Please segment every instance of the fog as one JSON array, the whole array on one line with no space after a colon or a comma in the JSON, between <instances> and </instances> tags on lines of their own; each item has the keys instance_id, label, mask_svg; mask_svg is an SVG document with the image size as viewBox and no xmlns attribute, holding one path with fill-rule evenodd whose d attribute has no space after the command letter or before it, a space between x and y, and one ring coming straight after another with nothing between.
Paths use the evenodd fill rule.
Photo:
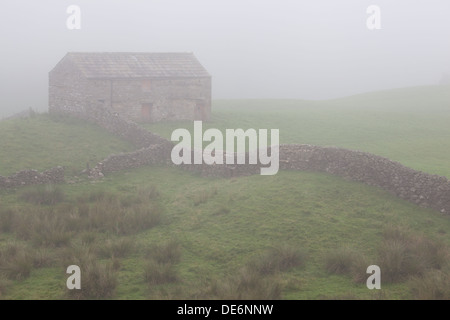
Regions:
<instances>
[{"instance_id":1,"label":"fog","mask_svg":"<svg viewBox=\"0 0 450 320\"><path fill-rule=\"evenodd\" d=\"M193 52L213 77L213 98L275 98L328 99L371 91L410 86L437 84L444 73L450 71L450 1L446 0L339 0L302 1L298 0L148 0L144 1L116 0L27 1L21 0L2 0L0 12L0 117L31 107L37 110L47 110L48 73L68 51L94 51ZM381 30L369 30L365 24L369 15L365 12L369 5L378 5L381 10ZM76 4L81 8L81 30L69 30L66 25L68 6Z\"/></svg>"}]
</instances>

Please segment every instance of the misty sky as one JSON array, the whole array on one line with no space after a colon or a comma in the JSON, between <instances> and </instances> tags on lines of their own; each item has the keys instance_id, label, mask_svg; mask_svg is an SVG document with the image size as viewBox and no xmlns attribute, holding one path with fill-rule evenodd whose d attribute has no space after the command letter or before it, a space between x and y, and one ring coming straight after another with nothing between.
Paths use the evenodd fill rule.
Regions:
<instances>
[{"instance_id":1,"label":"misty sky","mask_svg":"<svg viewBox=\"0 0 450 320\"><path fill-rule=\"evenodd\" d=\"M401 87L436 84L444 72L450 72L450 0L442 0L203 0L38 0L2 0L0 4L0 117L31 107L38 110L47 110L48 73L68 51L96 51L193 52L213 77L213 98L280 98L327 99L370 91ZM368 16L366 10L369 5L378 5L381 9L381 30L367 30L366 23ZM67 30L67 7L73 4L81 7L81 30Z\"/></svg>"}]
</instances>

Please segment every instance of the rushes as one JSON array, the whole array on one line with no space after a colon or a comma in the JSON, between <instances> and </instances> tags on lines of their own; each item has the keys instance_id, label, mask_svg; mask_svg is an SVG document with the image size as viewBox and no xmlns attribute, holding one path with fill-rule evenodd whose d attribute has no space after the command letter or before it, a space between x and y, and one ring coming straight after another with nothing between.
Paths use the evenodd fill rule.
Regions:
<instances>
[{"instance_id":1,"label":"rushes","mask_svg":"<svg viewBox=\"0 0 450 320\"><path fill-rule=\"evenodd\" d=\"M304 250L284 244L270 249L255 257L234 274L229 276L222 280L216 281L209 285L205 291L199 295L203 298L235 300L233 299L254 300L272 300L281 299L283 286L279 278L281 274L295 268L303 268L306 262L307 256Z\"/></svg>"},{"instance_id":2,"label":"rushes","mask_svg":"<svg viewBox=\"0 0 450 320\"><path fill-rule=\"evenodd\" d=\"M282 245L274 248L261 255L251 262L250 261L249 267L251 270L261 275L271 275L276 273L290 270L291 268L304 266L306 259L306 253L302 250L286 245Z\"/></svg>"},{"instance_id":3,"label":"rushes","mask_svg":"<svg viewBox=\"0 0 450 320\"><path fill-rule=\"evenodd\" d=\"M0 215L0 228L5 231L14 232L20 240L32 240L36 246L59 247L69 245L74 235L83 234L87 232L108 232L120 235L131 235L149 229L158 225L161 221L162 210L158 203L150 202L122 206L120 197L113 198L103 194L91 198L94 202L87 205L83 203L79 204L54 206L50 208L44 207L39 207L11 210L4 210Z\"/></svg>"},{"instance_id":4,"label":"rushes","mask_svg":"<svg viewBox=\"0 0 450 320\"><path fill-rule=\"evenodd\" d=\"M8 243L0 252L0 274L4 277L11 280L21 280L29 276L33 267L33 256L32 251L28 248L22 245L15 243Z\"/></svg>"},{"instance_id":5,"label":"rushes","mask_svg":"<svg viewBox=\"0 0 450 320\"><path fill-rule=\"evenodd\" d=\"M144 269L144 278L150 287L156 285L161 285L161 284L177 282L179 278L176 271L175 265L180 261L181 255L181 246L179 242L173 239L158 245L155 245L149 248L146 257L147 258Z\"/></svg>"},{"instance_id":6,"label":"rushes","mask_svg":"<svg viewBox=\"0 0 450 320\"><path fill-rule=\"evenodd\" d=\"M356 252L349 247L345 246L340 248L339 248L328 253L325 258L325 267L328 273L335 274L350 274L357 260L358 256Z\"/></svg>"},{"instance_id":7,"label":"rushes","mask_svg":"<svg viewBox=\"0 0 450 320\"><path fill-rule=\"evenodd\" d=\"M17 240L0 246L0 297L2 297L14 281L20 281L30 276L34 269L59 266L65 269L70 265L77 265L81 268L82 278L82 290L67 290L65 296L72 299L105 299L114 297L117 284L117 272L122 264L120 260L136 253L135 234L154 227L161 223L162 209L159 203L159 193L155 188L141 189L133 196L123 196L105 192L99 192L79 196L76 202L68 201L62 190L53 186L40 186L22 192L18 197L34 206L20 206L8 208L0 208L0 231ZM153 265L149 264L146 271L150 275L145 278L151 283L174 282L178 278L172 266L179 261L181 253L179 244L172 240L151 249Z\"/></svg>"},{"instance_id":8,"label":"rushes","mask_svg":"<svg viewBox=\"0 0 450 320\"><path fill-rule=\"evenodd\" d=\"M418 288L428 288L434 283L438 283L434 280L439 277L447 279L448 271L442 273L440 270L445 267L449 257L448 248L440 242L430 240L422 235L417 235L410 231L391 226L386 228L383 234L383 239L377 250L377 258L370 260L356 251L348 247L341 247L329 252L325 257L325 269L332 274L340 274L352 276L354 281L358 283L365 283L368 277L366 273L366 269L369 265L374 264L379 266L381 270L381 277L382 283L395 283L404 282L413 279L411 286L416 291L415 296L420 296ZM429 296L433 296L433 289L427 289ZM437 286L436 291L441 291Z\"/></svg>"},{"instance_id":9,"label":"rushes","mask_svg":"<svg viewBox=\"0 0 450 320\"><path fill-rule=\"evenodd\" d=\"M65 197L64 193L58 186L50 185L45 185L41 186L35 187L33 189L29 189L21 193L20 199L27 202L38 205L54 205L63 201Z\"/></svg>"}]
</instances>

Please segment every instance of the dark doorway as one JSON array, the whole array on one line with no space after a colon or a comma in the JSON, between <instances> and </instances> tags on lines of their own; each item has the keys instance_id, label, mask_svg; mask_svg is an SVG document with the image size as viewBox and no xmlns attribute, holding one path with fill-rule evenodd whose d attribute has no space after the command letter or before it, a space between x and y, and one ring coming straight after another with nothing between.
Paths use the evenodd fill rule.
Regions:
<instances>
[{"instance_id":1,"label":"dark doorway","mask_svg":"<svg viewBox=\"0 0 450 320\"><path fill-rule=\"evenodd\" d=\"M151 121L151 116L153 105L152 103L143 103L141 107L141 113L142 121L148 122Z\"/></svg>"},{"instance_id":2,"label":"dark doorway","mask_svg":"<svg viewBox=\"0 0 450 320\"><path fill-rule=\"evenodd\" d=\"M198 101L196 102L195 111L195 120L206 120L206 116L205 103L202 101Z\"/></svg>"}]
</instances>

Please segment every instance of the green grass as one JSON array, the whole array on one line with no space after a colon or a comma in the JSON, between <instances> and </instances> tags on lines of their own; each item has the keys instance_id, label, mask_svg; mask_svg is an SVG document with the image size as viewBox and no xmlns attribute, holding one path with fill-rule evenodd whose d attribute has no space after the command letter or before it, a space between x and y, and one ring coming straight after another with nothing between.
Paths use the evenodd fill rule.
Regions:
<instances>
[{"instance_id":1,"label":"green grass","mask_svg":"<svg viewBox=\"0 0 450 320\"><path fill-rule=\"evenodd\" d=\"M229 277L243 271L243 267L262 260L274 248L286 246L307 251L307 259L300 265L295 264L273 275L260 276L267 289L282 287L281 298L290 299L302 299L335 298L344 295L367 299L375 298L374 293L366 288L364 283L356 283L351 276L329 274L323 261L329 252L350 245L358 254L366 256L370 264L382 264L377 254L387 227L394 225L401 225L430 239L450 245L450 235L439 230L450 230L450 220L436 212L419 208L376 188L350 182L324 174L284 171L271 177L255 176L233 179L206 179L174 168L146 167L113 175L96 184L84 183L63 186L67 202L76 201L83 195L102 189L121 197L134 194L138 188L153 187L156 181L161 203L165 212L163 222L158 226L129 235L117 235L118 239L132 239L135 250L123 249L128 253L119 256L120 268L117 272L117 286L112 297L117 299L174 298L187 298L204 297L204 285L216 283L224 290L224 283L234 286L242 280ZM24 299L38 296L42 300L65 296L64 282L56 292L40 294L36 291L47 281L51 284L54 274L42 279L43 270L53 270L54 266L33 269L25 280L14 280L5 297L9 299ZM162 265L152 264L152 268L160 267L159 274L164 281L154 280L145 281L144 274L149 256L156 256L154 246L169 244L175 237L180 247L174 251L177 258L157 259ZM407 279L382 286L383 295L389 299L411 298L412 294ZM216 188L217 195L198 205L193 204L192 195ZM96 247L119 242L104 240L108 233L99 233L92 246ZM215 215L218 206L226 206L229 210L228 214ZM167 261L175 261L167 271L162 267ZM105 264L112 262L102 253L99 257ZM4 194L5 198L16 198L18 194ZM79 241L75 235L71 240L74 246Z\"/></svg>"},{"instance_id":2,"label":"green grass","mask_svg":"<svg viewBox=\"0 0 450 320\"><path fill-rule=\"evenodd\" d=\"M324 173L281 171L275 176L253 176L228 179L203 177L171 167L156 166L120 171L94 183L87 180L57 186L57 201L52 205L40 200L50 195L38 187L32 187L0 191L0 253L6 260L0 264L0 299L44 299L89 298L128 299L249 298L294 299L382 299L447 298L448 290L439 282L448 283L448 248L450 244L450 219L437 212L417 207L378 188L344 180ZM213 121L206 126L221 128L280 128L281 142L333 145L373 152L390 157L414 168L450 176L450 147L448 123L450 112L448 91L439 86L369 94L331 101L315 102L278 100L244 101L214 101ZM13 137L7 153L2 153L2 169L12 171L22 169L25 161L32 163L32 168L43 169L62 163L49 164L54 155L71 168L83 169L86 161L85 144L97 146L95 159L133 147L111 137L100 129L75 121L61 122L42 115L32 119L0 122L0 133ZM392 284L382 280L382 291L367 290L364 278L366 265L397 261L381 253L399 239L408 244L404 251L418 261L424 261L424 271L398 276L391 272ZM88 277L99 278L98 288L89 287L85 295L69 294L65 288L65 266L76 263L83 264ZM148 125L150 129L169 137L172 129L193 124L184 122ZM41 153L17 146L32 144L34 136L53 136L48 143L40 142L46 151ZM64 142L69 132L77 137L76 146ZM146 221L148 208L158 213L157 220ZM343 248L351 248L347 258L340 260ZM12 136L17 127L30 135Z\"/></svg>"},{"instance_id":3,"label":"green grass","mask_svg":"<svg viewBox=\"0 0 450 320\"><path fill-rule=\"evenodd\" d=\"M51 118L47 113L28 119L21 119L4 121L0 122L0 153L1 157L0 166L0 175L7 176L20 170L27 169L46 170L58 166L64 166L69 175L76 175L85 168L87 162L92 167L112 153L117 153L134 150L135 147L124 141L112 136L100 128L84 122L72 119L68 120Z\"/></svg>"},{"instance_id":4,"label":"green grass","mask_svg":"<svg viewBox=\"0 0 450 320\"><path fill-rule=\"evenodd\" d=\"M410 88L364 94L341 99L322 101L280 100L218 100L213 102L212 122L203 123L203 128L218 128L224 133L226 128L280 129L280 143L301 143L325 146L335 146L364 151L387 157L415 169L431 173L450 177L450 103L450 88L446 86ZM170 139L172 131L177 128L185 128L192 131L193 126L191 122L175 122L144 125L150 130Z\"/></svg>"}]
</instances>

